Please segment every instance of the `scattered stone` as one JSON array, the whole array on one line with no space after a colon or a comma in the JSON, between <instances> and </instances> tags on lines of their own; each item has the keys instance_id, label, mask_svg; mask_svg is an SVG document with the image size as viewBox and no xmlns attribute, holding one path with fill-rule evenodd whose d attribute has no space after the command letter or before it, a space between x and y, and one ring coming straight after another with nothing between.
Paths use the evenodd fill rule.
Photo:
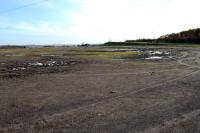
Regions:
<instances>
[{"instance_id":1,"label":"scattered stone","mask_svg":"<svg viewBox=\"0 0 200 133\"><path fill-rule=\"evenodd\" d=\"M110 94L114 94L118 92L115 91L110 91Z\"/></svg>"},{"instance_id":2,"label":"scattered stone","mask_svg":"<svg viewBox=\"0 0 200 133\"><path fill-rule=\"evenodd\" d=\"M150 72L150 76L151 75L155 74L155 72Z\"/></svg>"},{"instance_id":3,"label":"scattered stone","mask_svg":"<svg viewBox=\"0 0 200 133\"><path fill-rule=\"evenodd\" d=\"M77 63L75 62L70 62L70 65L75 65Z\"/></svg>"},{"instance_id":4,"label":"scattered stone","mask_svg":"<svg viewBox=\"0 0 200 133\"><path fill-rule=\"evenodd\" d=\"M102 116L102 114L98 113L97 116Z\"/></svg>"},{"instance_id":5,"label":"scattered stone","mask_svg":"<svg viewBox=\"0 0 200 133\"><path fill-rule=\"evenodd\" d=\"M26 68L25 67L21 67L20 70L26 70Z\"/></svg>"},{"instance_id":6,"label":"scattered stone","mask_svg":"<svg viewBox=\"0 0 200 133\"><path fill-rule=\"evenodd\" d=\"M16 68L11 69L14 71L15 71L19 70Z\"/></svg>"}]
</instances>

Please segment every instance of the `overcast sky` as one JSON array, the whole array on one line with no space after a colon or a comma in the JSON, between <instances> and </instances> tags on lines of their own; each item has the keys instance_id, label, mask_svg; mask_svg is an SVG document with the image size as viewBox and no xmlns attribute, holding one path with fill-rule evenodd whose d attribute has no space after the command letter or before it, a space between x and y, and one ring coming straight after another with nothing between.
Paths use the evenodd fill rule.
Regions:
<instances>
[{"instance_id":1,"label":"overcast sky","mask_svg":"<svg viewBox=\"0 0 200 133\"><path fill-rule=\"evenodd\" d=\"M2 0L0 6L0 44L21 44L32 43L41 44L64 43L101 43L109 40L114 41L123 41L127 39L146 38L155 38L167 33L177 32L194 28L200 27L200 7L199 9L200 1L198 0L42 0ZM30 4L35 2L38 3L24 8L17 8L25 5Z\"/></svg>"}]
</instances>

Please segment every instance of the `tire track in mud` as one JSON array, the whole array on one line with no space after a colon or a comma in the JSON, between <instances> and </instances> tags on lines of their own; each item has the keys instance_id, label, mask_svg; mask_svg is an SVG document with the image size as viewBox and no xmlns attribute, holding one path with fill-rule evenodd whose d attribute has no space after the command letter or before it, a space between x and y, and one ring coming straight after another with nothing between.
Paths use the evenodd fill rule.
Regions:
<instances>
[{"instance_id":1,"label":"tire track in mud","mask_svg":"<svg viewBox=\"0 0 200 133\"><path fill-rule=\"evenodd\" d=\"M153 71L141 72L133 72L119 73L115 72L111 73L103 73L89 74L79 73L81 74L71 74L65 75L63 76L67 77L70 76L68 77L76 76L80 77L80 76L84 77L85 76L110 76L125 75L132 75L143 74L147 74L152 72L159 73L157 72L161 72L176 71L181 69L179 69L175 68L177 69L163 70L159 71L155 71L151 70Z\"/></svg>"},{"instance_id":2,"label":"tire track in mud","mask_svg":"<svg viewBox=\"0 0 200 133\"><path fill-rule=\"evenodd\" d=\"M108 101L116 100L122 98L126 96L133 95L140 92L150 89L151 89L165 85L173 82L178 81L185 78L189 77L196 74L200 72L200 70L196 71L192 71L194 72L188 74L184 76L179 77L171 80L169 80L164 83L160 83L153 86L144 88L139 90L134 91L130 91L123 93L120 94L115 96L106 98L94 103L86 105L81 106L77 108L72 109L70 110L57 113L53 114L54 115L47 116L46 120L49 121L47 120L51 119L55 117L58 117L63 115L73 113L81 110L87 108L95 106L99 104L101 104L105 102L110 102Z\"/></svg>"},{"instance_id":3,"label":"tire track in mud","mask_svg":"<svg viewBox=\"0 0 200 133\"><path fill-rule=\"evenodd\" d=\"M199 116L200 114L200 109L196 109L198 110L194 110L192 111L181 115L181 117L172 119L173 120L164 121L166 122L162 123L162 126L160 125L155 126L150 128L148 128L143 131L139 132L140 133L162 133L160 132L166 133L165 129L174 127L175 126L180 125L182 123L187 121L188 120L193 119Z\"/></svg>"},{"instance_id":4,"label":"tire track in mud","mask_svg":"<svg viewBox=\"0 0 200 133\"><path fill-rule=\"evenodd\" d=\"M186 57L190 55L189 54L188 52L182 52L182 57L179 57L181 58L177 60L178 63L182 65L186 66L190 68L199 68L200 70L200 66L188 64L189 63L184 63L184 61L190 60L194 60L199 63L200 63L200 53L191 53L196 55L193 57Z\"/></svg>"}]
</instances>

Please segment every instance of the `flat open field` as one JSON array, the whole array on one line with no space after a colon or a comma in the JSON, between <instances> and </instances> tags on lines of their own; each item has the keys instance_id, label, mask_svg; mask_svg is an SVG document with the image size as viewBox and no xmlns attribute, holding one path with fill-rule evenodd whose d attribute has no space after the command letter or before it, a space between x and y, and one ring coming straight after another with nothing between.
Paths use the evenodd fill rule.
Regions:
<instances>
[{"instance_id":1,"label":"flat open field","mask_svg":"<svg viewBox=\"0 0 200 133\"><path fill-rule=\"evenodd\" d=\"M200 133L200 48L180 47L137 47L66 47L44 48L6 49L0 49L0 133Z\"/></svg>"}]
</instances>

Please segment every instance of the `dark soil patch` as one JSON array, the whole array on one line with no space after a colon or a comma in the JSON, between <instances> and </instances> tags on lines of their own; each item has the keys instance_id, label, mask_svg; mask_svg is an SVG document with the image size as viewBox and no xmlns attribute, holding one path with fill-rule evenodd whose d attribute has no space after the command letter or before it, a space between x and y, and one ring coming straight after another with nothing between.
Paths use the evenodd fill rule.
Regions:
<instances>
[{"instance_id":1,"label":"dark soil patch","mask_svg":"<svg viewBox=\"0 0 200 133\"><path fill-rule=\"evenodd\" d=\"M22 62L21 60L17 60L9 62L9 64L5 65L5 67L1 69L1 73L0 78L13 78L26 76L34 74L41 74L54 73L58 73L65 72L73 70L73 66L74 66L87 63L87 61L80 60L76 59L68 58L50 57L43 57L39 59L23 60Z\"/></svg>"}]
</instances>

